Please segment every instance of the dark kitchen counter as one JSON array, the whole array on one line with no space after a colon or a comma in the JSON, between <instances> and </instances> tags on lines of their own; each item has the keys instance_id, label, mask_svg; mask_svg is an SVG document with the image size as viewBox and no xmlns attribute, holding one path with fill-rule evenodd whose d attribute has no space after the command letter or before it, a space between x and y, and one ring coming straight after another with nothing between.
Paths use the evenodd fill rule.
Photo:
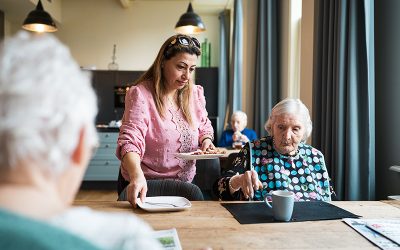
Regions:
<instances>
[{"instance_id":1,"label":"dark kitchen counter","mask_svg":"<svg viewBox=\"0 0 400 250\"><path fill-rule=\"evenodd\" d=\"M119 132L119 128L117 127L110 127L101 125L97 125L96 127L98 132Z\"/></svg>"}]
</instances>

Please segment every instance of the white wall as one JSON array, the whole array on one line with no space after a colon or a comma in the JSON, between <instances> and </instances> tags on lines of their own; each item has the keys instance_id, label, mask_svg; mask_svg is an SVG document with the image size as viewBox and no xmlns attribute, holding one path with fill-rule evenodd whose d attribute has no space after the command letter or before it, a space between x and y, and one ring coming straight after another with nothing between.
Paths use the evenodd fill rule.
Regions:
<instances>
[{"instance_id":1,"label":"white wall","mask_svg":"<svg viewBox=\"0 0 400 250\"><path fill-rule=\"evenodd\" d=\"M11 32L11 27L12 29L10 22L8 20L6 15L5 14L4 23L4 37L6 38L10 36Z\"/></svg>"},{"instance_id":2,"label":"white wall","mask_svg":"<svg viewBox=\"0 0 400 250\"><path fill-rule=\"evenodd\" d=\"M299 98L308 108L311 116L312 114L312 97L313 63L314 9L314 0L281 0L281 28L281 60L280 64L281 68L281 99L288 97ZM307 141L311 144L311 135Z\"/></svg>"},{"instance_id":3,"label":"white wall","mask_svg":"<svg viewBox=\"0 0 400 250\"><path fill-rule=\"evenodd\" d=\"M9 17L7 13L5 13L4 28L4 32L5 38L7 38L11 36L19 30L21 29L22 24L24 20L17 24L9 19Z\"/></svg>"},{"instance_id":4,"label":"white wall","mask_svg":"<svg viewBox=\"0 0 400 250\"><path fill-rule=\"evenodd\" d=\"M280 76L281 88L281 99L288 97L299 98L300 93L299 88L300 74L301 68L300 64L301 46L301 20L302 0L280 0L281 8L281 18L280 16L281 26L280 34L281 42L281 58L280 64L281 72Z\"/></svg>"},{"instance_id":5,"label":"white wall","mask_svg":"<svg viewBox=\"0 0 400 250\"><path fill-rule=\"evenodd\" d=\"M280 67L280 71L279 80L281 84L280 88L281 98L287 97L289 92L288 81L289 83L289 63L290 65L289 56L289 50L290 42L289 44L290 13L289 8L290 10L290 0L283 0L279 2L281 6L280 13L280 23L281 21L280 28L281 26L280 33L280 63L279 61Z\"/></svg>"},{"instance_id":6,"label":"white wall","mask_svg":"<svg viewBox=\"0 0 400 250\"><path fill-rule=\"evenodd\" d=\"M313 50L314 42L313 38L314 30L314 0L302 0L303 4L302 12L301 39L301 47L300 80L300 98L309 109L311 115L312 113L312 100L313 68Z\"/></svg>"},{"instance_id":7,"label":"white wall","mask_svg":"<svg viewBox=\"0 0 400 250\"><path fill-rule=\"evenodd\" d=\"M111 60L113 44L117 44L116 61L119 65L119 70L145 70L150 66L163 42L170 36L175 34L174 28L180 16L186 12L189 1L173 0L131 1L130 8L123 8L119 0L52 0L51 4L43 1L44 9L50 13L56 21L59 30L54 34L69 47L73 56L81 66L94 66L98 69L106 69ZM196 36L201 43L206 37L211 43L211 66L219 66L219 23L218 14L215 10L208 12L203 10L199 13L206 27L206 31ZM9 13L5 12L5 37L10 36L20 30L24 18L35 5L29 2L28 6L23 6L26 13L16 20ZM196 8L194 4L194 12Z\"/></svg>"},{"instance_id":8,"label":"white wall","mask_svg":"<svg viewBox=\"0 0 400 250\"><path fill-rule=\"evenodd\" d=\"M180 16L186 11L188 2L184 1L133 1L129 8L123 8L119 1L101 0L63 0L62 5L62 22L56 35L69 46L74 57L81 66L94 66L98 69L106 69L111 60L113 44L117 44L116 60L120 70L145 70L150 66L163 42L170 36L175 34L174 27ZM211 61L212 66L218 66L219 62L217 57L219 49L219 22L217 14L200 15L207 29L203 34L195 36L202 42L206 37L211 43L212 56Z\"/></svg>"}]
</instances>

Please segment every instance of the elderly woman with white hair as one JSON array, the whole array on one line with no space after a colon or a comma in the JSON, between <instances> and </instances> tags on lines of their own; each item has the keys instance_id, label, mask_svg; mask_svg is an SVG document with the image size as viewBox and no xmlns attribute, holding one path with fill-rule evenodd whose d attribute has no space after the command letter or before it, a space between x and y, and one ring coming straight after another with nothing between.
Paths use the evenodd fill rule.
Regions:
<instances>
[{"instance_id":1,"label":"elderly woman with white hair","mask_svg":"<svg viewBox=\"0 0 400 250\"><path fill-rule=\"evenodd\" d=\"M247 116L245 112L239 110L234 112L231 116L231 128L224 131L221 136L218 146L221 147L231 147L235 148L238 144L238 148L242 148L243 145L248 142L257 139L257 135L255 131L246 127L247 125Z\"/></svg>"},{"instance_id":2,"label":"elderly woman with white hair","mask_svg":"<svg viewBox=\"0 0 400 250\"><path fill-rule=\"evenodd\" d=\"M98 212L85 207L71 207L80 185L93 149L97 146L98 140L94 120L97 113L96 95L91 86L90 75L82 71L73 59L68 49L53 36L44 34L36 35L21 31L15 36L5 41L0 52L0 218L15 218L15 221L34 221L85 240L98 248L107 249L161 249L159 243L154 239L152 230L146 223L131 214ZM63 249L61 242L58 249Z\"/></svg>"},{"instance_id":3,"label":"elderly woman with white hair","mask_svg":"<svg viewBox=\"0 0 400 250\"><path fill-rule=\"evenodd\" d=\"M232 168L222 175L223 176L214 183L214 193L222 200L244 200L250 197L256 200L263 200L266 194L276 190L285 190L292 191L296 201L307 201L316 200L327 201L331 200L330 186L328 174L323 155L320 151L305 143L312 130L312 124L307 107L298 99L287 98L275 105L265 126L269 136L254 141L246 144L240 152L237 158L234 160Z\"/></svg>"}]
</instances>

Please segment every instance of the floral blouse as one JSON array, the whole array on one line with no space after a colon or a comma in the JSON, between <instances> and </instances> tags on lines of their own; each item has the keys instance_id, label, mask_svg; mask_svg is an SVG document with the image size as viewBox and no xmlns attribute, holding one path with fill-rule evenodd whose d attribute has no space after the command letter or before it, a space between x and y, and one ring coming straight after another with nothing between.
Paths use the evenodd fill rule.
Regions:
<instances>
[{"instance_id":1,"label":"floral blouse","mask_svg":"<svg viewBox=\"0 0 400 250\"><path fill-rule=\"evenodd\" d=\"M160 116L155 104L151 89L153 82L145 81L130 88L126 96L125 105L125 110L117 143L116 156L121 160L127 152L135 152L141 157L141 167L146 179L175 179L187 182L191 182L196 174L195 160L185 160L177 157L175 153L186 153L198 149L200 143L199 139L206 135L213 139L213 129L206 110L206 102L203 87L197 85L193 85L191 99L189 104L193 123L192 127L185 119L181 109L176 110L173 106L167 104L165 112L165 117ZM125 180L130 180L129 175L124 166L121 166L121 173Z\"/></svg>"},{"instance_id":2,"label":"floral blouse","mask_svg":"<svg viewBox=\"0 0 400 250\"><path fill-rule=\"evenodd\" d=\"M248 143L242 149L233 163L232 169L226 171L220 179L215 182L214 187L214 192L220 200L239 200L244 199L244 195L240 190L231 195L229 189L229 179L237 173L241 174L250 169L249 163L251 160L251 165L257 173L260 181L262 182L263 188L254 192L254 200L263 200L264 195L275 190L288 190L294 193L296 201L308 201L313 200L330 201L331 198L329 178L322 153L318 150L309 145L302 143L299 144L298 151L295 156L287 156L279 154L274 148L272 137L268 136Z\"/></svg>"}]
</instances>

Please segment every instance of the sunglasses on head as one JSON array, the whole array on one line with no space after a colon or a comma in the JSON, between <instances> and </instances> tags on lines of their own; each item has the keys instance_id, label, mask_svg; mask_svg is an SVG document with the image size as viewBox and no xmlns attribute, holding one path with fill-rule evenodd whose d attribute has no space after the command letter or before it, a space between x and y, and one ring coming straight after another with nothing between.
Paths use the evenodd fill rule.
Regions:
<instances>
[{"instance_id":1,"label":"sunglasses on head","mask_svg":"<svg viewBox=\"0 0 400 250\"><path fill-rule=\"evenodd\" d=\"M179 35L175 37L176 38L172 40L168 47L168 48L173 46L177 44L179 44L185 46L190 46L190 45L194 46L199 49L200 49L200 45L199 41L196 38L187 36Z\"/></svg>"}]
</instances>

